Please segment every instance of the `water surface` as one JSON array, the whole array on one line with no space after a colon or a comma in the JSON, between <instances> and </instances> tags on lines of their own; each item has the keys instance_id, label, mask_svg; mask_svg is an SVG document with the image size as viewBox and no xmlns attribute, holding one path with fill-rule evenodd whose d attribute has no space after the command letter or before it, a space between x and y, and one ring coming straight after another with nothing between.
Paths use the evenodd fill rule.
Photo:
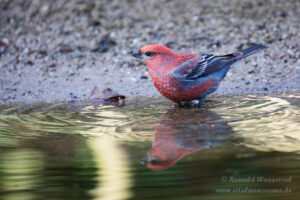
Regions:
<instances>
[{"instance_id":1,"label":"water surface","mask_svg":"<svg viewBox=\"0 0 300 200\"><path fill-rule=\"evenodd\" d=\"M188 199L300 199L300 95L258 97L252 96L212 99L201 108L176 108L167 100L160 98L135 98L119 104L93 105L86 102L63 102L0 106L0 199L8 200L13 199L23 200L36 199Z\"/></svg>"}]
</instances>

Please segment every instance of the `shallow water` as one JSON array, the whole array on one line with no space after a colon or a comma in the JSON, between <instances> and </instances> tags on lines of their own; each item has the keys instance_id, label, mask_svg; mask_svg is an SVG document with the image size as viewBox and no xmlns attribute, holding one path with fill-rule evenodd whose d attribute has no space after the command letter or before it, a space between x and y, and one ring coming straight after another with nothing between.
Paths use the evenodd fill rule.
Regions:
<instances>
[{"instance_id":1,"label":"shallow water","mask_svg":"<svg viewBox=\"0 0 300 200\"><path fill-rule=\"evenodd\" d=\"M300 199L300 95L288 95L286 96L258 97L252 96L216 99L209 101L201 108L176 108L166 99L138 98L127 100L125 104L95 105L84 102L74 102L70 104L63 102L22 105L0 105L0 199L6 200L15 199L21 200L38 199L193 199Z\"/></svg>"}]
</instances>

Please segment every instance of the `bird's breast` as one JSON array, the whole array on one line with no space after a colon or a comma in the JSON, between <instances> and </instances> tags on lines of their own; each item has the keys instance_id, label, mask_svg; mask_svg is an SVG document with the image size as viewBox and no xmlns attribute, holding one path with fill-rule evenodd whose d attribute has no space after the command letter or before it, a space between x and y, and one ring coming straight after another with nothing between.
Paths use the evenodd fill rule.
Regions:
<instances>
[{"instance_id":1,"label":"bird's breast","mask_svg":"<svg viewBox=\"0 0 300 200\"><path fill-rule=\"evenodd\" d=\"M186 88L181 82L167 75L163 76L163 75L159 76L151 75L154 85L161 94L167 98L173 101L177 102L186 101L190 101L196 99L198 99L210 89L214 88L217 84L217 80L215 79L209 79L205 81L202 82L196 81L190 83L190 87Z\"/></svg>"},{"instance_id":2,"label":"bird's breast","mask_svg":"<svg viewBox=\"0 0 300 200\"><path fill-rule=\"evenodd\" d=\"M153 84L162 95L172 100L177 97L177 95L181 92L179 91L183 91L183 88L181 84L175 79L174 79L167 75L161 75L150 73L152 78Z\"/></svg>"}]
</instances>

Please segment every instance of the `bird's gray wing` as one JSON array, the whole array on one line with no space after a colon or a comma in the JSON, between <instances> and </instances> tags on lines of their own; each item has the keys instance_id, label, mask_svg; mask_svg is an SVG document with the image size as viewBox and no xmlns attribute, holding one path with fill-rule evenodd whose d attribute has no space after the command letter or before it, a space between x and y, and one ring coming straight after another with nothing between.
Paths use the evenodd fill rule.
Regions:
<instances>
[{"instance_id":1,"label":"bird's gray wing","mask_svg":"<svg viewBox=\"0 0 300 200\"><path fill-rule=\"evenodd\" d=\"M212 54L205 54L195 59L198 59L197 62L193 59L184 63L170 72L170 74L174 77L179 79L192 80L198 79L198 78L206 76L213 73L217 71L223 67L226 66L234 61L235 56L234 54L230 54L223 56L216 56Z\"/></svg>"}]
</instances>

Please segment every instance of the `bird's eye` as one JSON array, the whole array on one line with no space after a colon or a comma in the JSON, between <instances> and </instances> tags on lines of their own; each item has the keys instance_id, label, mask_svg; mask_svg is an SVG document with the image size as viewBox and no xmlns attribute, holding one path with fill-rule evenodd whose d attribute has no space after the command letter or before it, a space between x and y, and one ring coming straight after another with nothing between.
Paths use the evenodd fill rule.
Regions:
<instances>
[{"instance_id":1,"label":"bird's eye","mask_svg":"<svg viewBox=\"0 0 300 200\"><path fill-rule=\"evenodd\" d=\"M145 55L148 56L153 56L155 54L152 52L146 52Z\"/></svg>"}]
</instances>

